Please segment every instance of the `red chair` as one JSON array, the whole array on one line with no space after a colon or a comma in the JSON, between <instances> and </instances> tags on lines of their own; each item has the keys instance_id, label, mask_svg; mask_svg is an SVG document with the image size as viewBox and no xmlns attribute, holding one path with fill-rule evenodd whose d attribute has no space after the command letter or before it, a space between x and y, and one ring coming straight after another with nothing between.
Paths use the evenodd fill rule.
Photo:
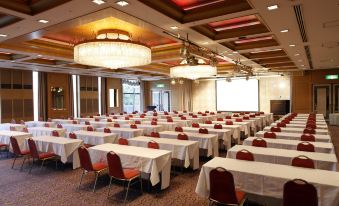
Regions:
<instances>
[{"instance_id":1,"label":"red chair","mask_svg":"<svg viewBox=\"0 0 339 206\"><path fill-rule=\"evenodd\" d=\"M241 122L244 121L240 118L236 118L235 121L237 122Z\"/></svg>"},{"instance_id":2,"label":"red chair","mask_svg":"<svg viewBox=\"0 0 339 206\"><path fill-rule=\"evenodd\" d=\"M83 171L81 177L80 182L78 188L80 188L84 174L90 172L94 172L95 174L95 180L93 188L93 192L95 192L97 181L99 174L107 169L107 165L105 163L101 162L97 162L93 164L92 163L88 150L85 147L81 146L78 150L80 160L80 164Z\"/></svg>"},{"instance_id":3,"label":"red chair","mask_svg":"<svg viewBox=\"0 0 339 206\"><path fill-rule=\"evenodd\" d=\"M209 173L210 185L210 189L209 200L211 204L208 205L213 205L213 203L225 205L242 205L246 201L245 194L244 192L235 189L234 181L232 173L231 173L225 169L220 167L218 167L214 169Z\"/></svg>"},{"instance_id":4,"label":"red chair","mask_svg":"<svg viewBox=\"0 0 339 206\"><path fill-rule=\"evenodd\" d=\"M126 120L130 120L130 118L128 117L123 118Z\"/></svg>"},{"instance_id":5,"label":"red chair","mask_svg":"<svg viewBox=\"0 0 339 206\"><path fill-rule=\"evenodd\" d=\"M222 129L222 125L220 124L215 124L214 127L214 129Z\"/></svg>"},{"instance_id":6,"label":"red chair","mask_svg":"<svg viewBox=\"0 0 339 206\"><path fill-rule=\"evenodd\" d=\"M153 113L153 116L158 116L158 114L157 113Z\"/></svg>"},{"instance_id":7,"label":"red chair","mask_svg":"<svg viewBox=\"0 0 339 206\"><path fill-rule=\"evenodd\" d=\"M28 141L29 150L32 158L32 163L29 172L30 174L33 167L34 163L35 160L42 161L41 168L42 168L45 161L51 159L56 159L57 157L57 155L52 152L38 152L36 145L33 139L31 138L29 138Z\"/></svg>"},{"instance_id":8,"label":"red chair","mask_svg":"<svg viewBox=\"0 0 339 206\"><path fill-rule=\"evenodd\" d=\"M114 123L114 127L116 128L120 128L120 124L116 123Z\"/></svg>"},{"instance_id":9,"label":"red chair","mask_svg":"<svg viewBox=\"0 0 339 206\"><path fill-rule=\"evenodd\" d=\"M85 125L90 125L90 122L89 121L85 121Z\"/></svg>"},{"instance_id":10,"label":"red chair","mask_svg":"<svg viewBox=\"0 0 339 206\"><path fill-rule=\"evenodd\" d=\"M315 134L316 133L314 129L310 128L305 128L303 131L303 133L310 134Z\"/></svg>"},{"instance_id":11,"label":"red chair","mask_svg":"<svg viewBox=\"0 0 339 206\"><path fill-rule=\"evenodd\" d=\"M157 121L151 121L151 125L157 125Z\"/></svg>"},{"instance_id":12,"label":"red chair","mask_svg":"<svg viewBox=\"0 0 339 206\"><path fill-rule=\"evenodd\" d=\"M310 134L302 134L301 137L300 141L301 140L302 141L315 142L315 138L314 135Z\"/></svg>"},{"instance_id":13,"label":"red chair","mask_svg":"<svg viewBox=\"0 0 339 206\"><path fill-rule=\"evenodd\" d=\"M217 118L217 121L223 121L223 118Z\"/></svg>"},{"instance_id":14,"label":"red chair","mask_svg":"<svg viewBox=\"0 0 339 206\"><path fill-rule=\"evenodd\" d=\"M116 116L111 117L114 119L118 119L118 117Z\"/></svg>"},{"instance_id":15,"label":"red chair","mask_svg":"<svg viewBox=\"0 0 339 206\"><path fill-rule=\"evenodd\" d=\"M285 119L281 121L281 123L285 124L286 127L286 124L289 124L290 122L289 120ZM279 123L278 123L279 124ZM278 126L279 126L279 125Z\"/></svg>"},{"instance_id":16,"label":"red chair","mask_svg":"<svg viewBox=\"0 0 339 206\"><path fill-rule=\"evenodd\" d=\"M72 124L78 124L77 120L72 120Z\"/></svg>"},{"instance_id":17,"label":"red chair","mask_svg":"<svg viewBox=\"0 0 339 206\"><path fill-rule=\"evenodd\" d=\"M12 119L11 122L12 124L16 124L16 120L14 119Z\"/></svg>"},{"instance_id":18,"label":"red chair","mask_svg":"<svg viewBox=\"0 0 339 206\"><path fill-rule=\"evenodd\" d=\"M226 121L225 124L228 125L233 125L233 121Z\"/></svg>"},{"instance_id":19,"label":"red chair","mask_svg":"<svg viewBox=\"0 0 339 206\"><path fill-rule=\"evenodd\" d=\"M111 118L109 118L108 117L107 122L113 122Z\"/></svg>"},{"instance_id":20,"label":"red chair","mask_svg":"<svg viewBox=\"0 0 339 206\"><path fill-rule=\"evenodd\" d=\"M152 118L151 122L152 121L157 122L159 120L156 118Z\"/></svg>"},{"instance_id":21,"label":"red chair","mask_svg":"<svg viewBox=\"0 0 339 206\"><path fill-rule=\"evenodd\" d=\"M271 127L270 130L272 132L281 132L281 128L279 127Z\"/></svg>"},{"instance_id":22,"label":"red chair","mask_svg":"<svg viewBox=\"0 0 339 206\"><path fill-rule=\"evenodd\" d=\"M72 139L77 139L77 137L75 133L71 132L70 134L69 132L69 138ZM87 148L94 146L94 145L89 144L85 144L83 145Z\"/></svg>"},{"instance_id":23,"label":"red chair","mask_svg":"<svg viewBox=\"0 0 339 206\"><path fill-rule=\"evenodd\" d=\"M166 111L165 110L164 115L168 115L170 114Z\"/></svg>"},{"instance_id":24,"label":"red chair","mask_svg":"<svg viewBox=\"0 0 339 206\"><path fill-rule=\"evenodd\" d=\"M200 134L208 134L208 129L206 128L200 128L199 131Z\"/></svg>"},{"instance_id":25,"label":"red chair","mask_svg":"<svg viewBox=\"0 0 339 206\"><path fill-rule=\"evenodd\" d=\"M307 157L308 156L301 155L299 156L298 156L292 159L291 165L294 166L299 167L310 168L314 169L315 167L313 160Z\"/></svg>"},{"instance_id":26,"label":"red chair","mask_svg":"<svg viewBox=\"0 0 339 206\"><path fill-rule=\"evenodd\" d=\"M160 148L158 143L152 140L153 141L149 141L148 144L148 148L155 149L159 149Z\"/></svg>"},{"instance_id":27,"label":"red chair","mask_svg":"<svg viewBox=\"0 0 339 206\"><path fill-rule=\"evenodd\" d=\"M263 139L259 137L260 138L255 138L252 142L252 146L261 147L265 147L266 149L267 145L267 142Z\"/></svg>"},{"instance_id":28,"label":"red chair","mask_svg":"<svg viewBox=\"0 0 339 206\"><path fill-rule=\"evenodd\" d=\"M29 131L27 127L24 127L22 130L22 132L29 133Z\"/></svg>"},{"instance_id":29,"label":"red chair","mask_svg":"<svg viewBox=\"0 0 339 206\"><path fill-rule=\"evenodd\" d=\"M104 133L111 133L111 132L110 128L104 128Z\"/></svg>"},{"instance_id":30,"label":"red chair","mask_svg":"<svg viewBox=\"0 0 339 206\"><path fill-rule=\"evenodd\" d=\"M183 128L178 126L179 127L175 127L175 132L183 132Z\"/></svg>"},{"instance_id":31,"label":"red chair","mask_svg":"<svg viewBox=\"0 0 339 206\"><path fill-rule=\"evenodd\" d=\"M168 122L173 122L173 119L172 118L168 118L167 121Z\"/></svg>"},{"instance_id":32,"label":"red chair","mask_svg":"<svg viewBox=\"0 0 339 206\"><path fill-rule=\"evenodd\" d=\"M231 119L233 117L229 116L225 116L225 119Z\"/></svg>"},{"instance_id":33,"label":"red chair","mask_svg":"<svg viewBox=\"0 0 339 206\"><path fill-rule=\"evenodd\" d=\"M264 138L267 138L276 139L276 134L273 132L265 132L264 134Z\"/></svg>"},{"instance_id":34,"label":"red chair","mask_svg":"<svg viewBox=\"0 0 339 206\"><path fill-rule=\"evenodd\" d=\"M50 124L46 122L45 124L44 122L44 127L50 127Z\"/></svg>"},{"instance_id":35,"label":"red chair","mask_svg":"<svg viewBox=\"0 0 339 206\"><path fill-rule=\"evenodd\" d=\"M250 114L250 112L245 112L245 114Z\"/></svg>"},{"instance_id":36,"label":"red chair","mask_svg":"<svg viewBox=\"0 0 339 206\"><path fill-rule=\"evenodd\" d=\"M23 125L25 125L25 121L24 120L20 120L20 124Z\"/></svg>"},{"instance_id":37,"label":"red chair","mask_svg":"<svg viewBox=\"0 0 339 206\"><path fill-rule=\"evenodd\" d=\"M207 116L207 114L203 113L204 114L200 114L203 116Z\"/></svg>"},{"instance_id":38,"label":"red chair","mask_svg":"<svg viewBox=\"0 0 339 206\"><path fill-rule=\"evenodd\" d=\"M286 127L286 124L282 122L278 123L277 122L277 127Z\"/></svg>"},{"instance_id":39,"label":"red chair","mask_svg":"<svg viewBox=\"0 0 339 206\"><path fill-rule=\"evenodd\" d=\"M197 123L192 123L192 127L195 128L199 128L201 126Z\"/></svg>"},{"instance_id":40,"label":"red chair","mask_svg":"<svg viewBox=\"0 0 339 206\"><path fill-rule=\"evenodd\" d=\"M308 142L302 142L297 145L297 150L300 151L311 152L315 152L315 150L314 145Z\"/></svg>"},{"instance_id":41,"label":"red chair","mask_svg":"<svg viewBox=\"0 0 339 206\"><path fill-rule=\"evenodd\" d=\"M296 179L289 181L284 184L283 195L283 206L318 206L318 197L316 188L311 184L310 184L304 180L300 179Z\"/></svg>"},{"instance_id":42,"label":"red chair","mask_svg":"<svg viewBox=\"0 0 339 206\"><path fill-rule=\"evenodd\" d=\"M254 118L257 117L253 114L250 114L249 116L250 118Z\"/></svg>"},{"instance_id":43,"label":"red chair","mask_svg":"<svg viewBox=\"0 0 339 206\"><path fill-rule=\"evenodd\" d=\"M240 115L244 115L245 113L244 112L240 112Z\"/></svg>"},{"instance_id":44,"label":"red chair","mask_svg":"<svg viewBox=\"0 0 339 206\"><path fill-rule=\"evenodd\" d=\"M254 155L249 151L245 149L243 149L239 151L236 154L236 159L241 160L254 161Z\"/></svg>"},{"instance_id":45,"label":"red chair","mask_svg":"<svg viewBox=\"0 0 339 206\"><path fill-rule=\"evenodd\" d=\"M92 126L88 126L87 129L87 131L94 131L94 128Z\"/></svg>"},{"instance_id":46,"label":"red chair","mask_svg":"<svg viewBox=\"0 0 339 206\"><path fill-rule=\"evenodd\" d=\"M309 122L306 126L306 128L316 129L316 125L315 124L311 124Z\"/></svg>"},{"instance_id":47,"label":"red chair","mask_svg":"<svg viewBox=\"0 0 339 206\"><path fill-rule=\"evenodd\" d=\"M187 120L187 119L184 115L183 117L182 115L181 120Z\"/></svg>"},{"instance_id":48,"label":"red chair","mask_svg":"<svg viewBox=\"0 0 339 206\"><path fill-rule=\"evenodd\" d=\"M233 114L233 117L239 117L239 114Z\"/></svg>"},{"instance_id":49,"label":"red chair","mask_svg":"<svg viewBox=\"0 0 339 206\"><path fill-rule=\"evenodd\" d=\"M266 114L263 112L259 112L259 114Z\"/></svg>"},{"instance_id":50,"label":"red chair","mask_svg":"<svg viewBox=\"0 0 339 206\"><path fill-rule=\"evenodd\" d=\"M244 115L243 120L249 120L251 118L249 116L245 116Z\"/></svg>"},{"instance_id":51,"label":"red chair","mask_svg":"<svg viewBox=\"0 0 339 206\"><path fill-rule=\"evenodd\" d=\"M140 118L145 118L145 115L141 114L143 115L140 115Z\"/></svg>"},{"instance_id":52,"label":"red chair","mask_svg":"<svg viewBox=\"0 0 339 206\"><path fill-rule=\"evenodd\" d=\"M52 136L57 137L59 137L60 136L58 132L59 131L53 130L52 132Z\"/></svg>"},{"instance_id":53,"label":"red chair","mask_svg":"<svg viewBox=\"0 0 339 206\"><path fill-rule=\"evenodd\" d=\"M97 122L101 121L100 120L100 118L95 118L94 120Z\"/></svg>"},{"instance_id":54,"label":"red chair","mask_svg":"<svg viewBox=\"0 0 339 206\"><path fill-rule=\"evenodd\" d=\"M113 152L109 152L108 154L107 152L108 173L110 180L108 192L107 196L109 196L112 182L113 177L115 179L124 181L124 188L125 186L125 182L128 182L127 187L127 189L124 200L124 204L125 204L128 196L128 192L132 181L138 178L140 183L141 194L143 192L141 174L139 170L135 169L127 168L123 168L122 165L120 158L117 154ZM135 181L133 184L136 183Z\"/></svg>"},{"instance_id":55,"label":"red chair","mask_svg":"<svg viewBox=\"0 0 339 206\"><path fill-rule=\"evenodd\" d=\"M180 140L188 140L188 136L184 133L181 133L177 135L177 139Z\"/></svg>"},{"instance_id":56,"label":"red chair","mask_svg":"<svg viewBox=\"0 0 339 206\"><path fill-rule=\"evenodd\" d=\"M198 116L196 115L192 115L192 118L198 118Z\"/></svg>"},{"instance_id":57,"label":"red chair","mask_svg":"<svg viewBox=\"0 0 339 206\"><path fill-rule=\"evenodd\" d=\"M14 160L12 164L12 167L10 168L13 168L16 160L18 157L23 157L23 161L20 168L21 171L25 162L25 160L30 158L30 151L28 150L21 150L18 143L16 138L11 136L10 138L10 142L12 146L13 152L15 156Z\"/></svg>"},{"instance_id":58,"label":"red chair","mask_svg":"<svg viewBox=\"0 0 339 206\"><path fill-rule=\"evenodd\" d=\"M210 115L215 115L215 112L210 112Z\"/></svg>"},{"instance_id":59,"label":"red chair","mask_svg":"<svg viewBox=\"0 0 339 206\"><path fill-rule=\"evenodd\" d=\"M119 138L118 140L118 144L121 145L129 145L129 143L127 139L123 138Z\"/></svg>"},{"instance_id":60,"label":"red chair","mask_svg":"<svg viewBox=\"0 0 339 206\"><path fill-rule=\"evenodd\" d=\"M131 124L130 127L132 129L137 129L137 125L135 124Z\"/></svg>"},{"instance_id":61,"label":"red chair","mask_svg":"<svg viewBox=\"0 0 339 206\"><path fill-rule=\"evenodd\" d=\"M57 128L62 128L64 127L60 124L57 124Z\"/></svg>"},{"instance_id":62,"label":"red chair","mask_svg":"<svg viewBox=\"0 0 339 206\"><path fill-rule=\"evenodd\" d=\"M135 122L133 123L137 124L141 124L141 121L139 120L135 120Z\"/></svg>"},{"instance_id":63,"label":"red chair","mask_svg":"<svg viewBox=\"0 0 339 206\"><path fill-rule=\"evenodd\" d=\"M203 113L199 111L198 114L201 115Z\"/></svg>"},{"instance_id":64,"label":"red chair","mask_svg":"<svg viewBox=\"0 0 339 206\"><path fill-rule=\"evenodd\" d=\"M156 138L160 138L160 134L157 132L151 132L150 136Z\"/></svg>"},{"instance_id":65,"label":"red chair","mask_svg":"<svg viewBox=\"0 0 339 206\"><path fill-rule=\"evenodd\" d=\"M204 122L206 123L204 124L212 124L212 121L208 120Z\"/></svg>"}]
</instances>

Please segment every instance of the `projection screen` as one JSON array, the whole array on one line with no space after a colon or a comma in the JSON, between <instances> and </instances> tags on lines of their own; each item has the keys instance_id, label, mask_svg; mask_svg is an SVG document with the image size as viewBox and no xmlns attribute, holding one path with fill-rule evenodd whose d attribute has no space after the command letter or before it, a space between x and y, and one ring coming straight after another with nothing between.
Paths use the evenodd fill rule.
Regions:
<instances>
[{"instance_id":1,"label":"projection screen","mask_svg":"<svg viewBox=\"0 0 339 206\"><path fill-rule=\"evenodd\" d=\"M224 80L216 80L216 87L217 111L259 111L259 102L258 79L251 79L247 80L243 79L239 79L237 80L232 80L231 82L227 82Z\"/></svg>"}]
</instances>

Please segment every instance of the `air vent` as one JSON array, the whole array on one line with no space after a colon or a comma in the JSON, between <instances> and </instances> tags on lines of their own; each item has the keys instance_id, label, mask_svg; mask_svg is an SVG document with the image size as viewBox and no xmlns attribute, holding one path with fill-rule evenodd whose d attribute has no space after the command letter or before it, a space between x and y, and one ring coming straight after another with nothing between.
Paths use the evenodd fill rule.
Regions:
<instances>
[{"instance_id":1,"label":"air vent","mask_svg":"<svg viewBox=\"0 0 339 206\"><path fill-rule=\"evenodd\" d=\"M313 65L311 57L310 49L309 46L304 46L304 47L307 57L309 63L310 69L313 69Z\"/></svg>"},{"instance_id":2,"label":"air vent","mask_svg":"<svg viewBox=\"0 0 339 206\"><path fill-rule=\"evenodd\" d=\"M302 38L303 42L307 42L308 41L306 32L305 27L303 15L301 5L295 5L294 8L295 15L298 23L300 34Z\"/></svg>"}]
</instances>

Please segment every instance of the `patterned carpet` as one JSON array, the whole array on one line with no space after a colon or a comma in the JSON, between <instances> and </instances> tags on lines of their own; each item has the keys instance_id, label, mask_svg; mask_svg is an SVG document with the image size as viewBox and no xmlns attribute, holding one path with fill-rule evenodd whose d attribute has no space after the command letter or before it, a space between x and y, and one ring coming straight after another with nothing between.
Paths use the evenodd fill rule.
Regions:
<instances>
[{"instance_id":1,"label":"patterned carpet","mask_svg":"<svg viewBox=\"0 0 339 206\"><path fill-rule=\"evenodd\" d=\"M124 193L122 184L114 183L111 190L111 198L106 198L108 186L108 178L105 174L99 178L96 192L92 193L92 185L94 181L94 174L88 174L83 181L83 185L81 189L77 189L81 173L81 169L72 170L70 165L56 169L54 163L49 164L40 171L39 166L35 166L31 174L28 173L27 167L22 171L19 170L21 160L17 161L15 169L11 169L12 159L4 157L0 158L0 186L1 190L0 201L0 205L59 205L120 205L123 203ZM197 180L199 175L199 171L193 172L188 171L171 176L170 188L157 193L155 189L151 191L147 191L147 182L144 182L144 193L140 195L139 184L133 185L128 198L128 205L143 205L148 206L157 205L188 206L193 205L197 206L202 205L208 205L208 201L196 195L195 190ZM338 156L339 139L337 138L339 134L339 127L330 127L333 141ZM224 152L221 156L225 156Z\"/></svg>"}]
</instances>

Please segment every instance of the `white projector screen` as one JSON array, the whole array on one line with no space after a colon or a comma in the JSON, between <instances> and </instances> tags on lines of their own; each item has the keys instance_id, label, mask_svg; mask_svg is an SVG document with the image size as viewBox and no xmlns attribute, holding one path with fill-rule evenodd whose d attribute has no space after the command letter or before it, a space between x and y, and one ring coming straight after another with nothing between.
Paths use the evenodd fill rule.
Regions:
<instances>
[{"instance_id":1,"label":"white projector screen","mask_svg":"<svg viewBox=\"0 0 339 206\"><path fill-rule=\"evenodd\" d=\"M231 82L227 82L224 80L216 80L217 110L220 111L259 111L259 106L258 79L251 79L247 80L243 79L239 79L237 80L232 80Z\"/></svg>"}]
</instances>

